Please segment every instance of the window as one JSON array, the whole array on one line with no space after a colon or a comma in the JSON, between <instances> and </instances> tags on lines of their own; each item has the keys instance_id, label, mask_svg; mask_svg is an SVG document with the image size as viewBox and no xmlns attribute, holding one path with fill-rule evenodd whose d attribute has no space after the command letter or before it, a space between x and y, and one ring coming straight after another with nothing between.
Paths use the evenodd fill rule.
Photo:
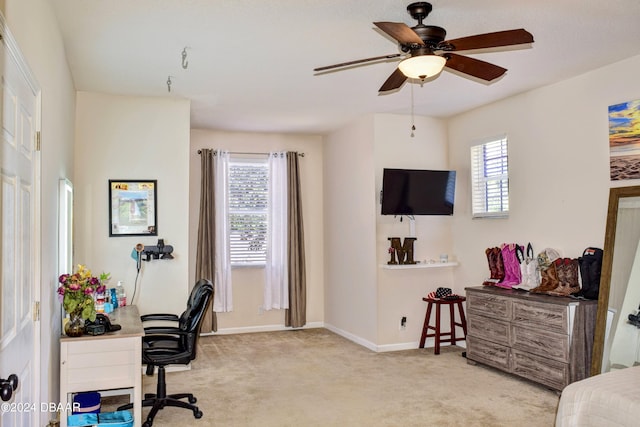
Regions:
<instances>
[{"instance_id":1,"label":"window","mask_svg":"<svg viewBox=\"0 0 640 427\"><path fill-rule=\"evenodd\" d=\"M472 217L508 217L509 205L507 140L506 135L471 147L472 211Z\"/></svg>"},{"instance_id":2,"label":"window","mask_svg":"<svg viewBox=\"0 0 640 427\"><path fill-rule=\"evenodd\" d=\"M230 158L228 176L229 193L230 259L232 265L264 265L266 260L267 219L268 215L267 207L268 201L268 164L266 159L238 159Z\"/></svg>"}]
</instances>

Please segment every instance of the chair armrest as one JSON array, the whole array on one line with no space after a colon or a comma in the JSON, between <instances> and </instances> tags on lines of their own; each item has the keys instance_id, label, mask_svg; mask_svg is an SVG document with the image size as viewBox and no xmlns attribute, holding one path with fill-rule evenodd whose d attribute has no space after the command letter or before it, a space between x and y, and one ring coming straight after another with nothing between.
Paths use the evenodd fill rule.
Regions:
<instances>
[{"instance_id":1,"label":"chair armrest","mask_svg":"<svg viewBox=\"0 0 640 427\"><path fill-rule=\"evenodd\" d=\"M155 320L170 321L175 321L175 322L179 321L179 317L178 316L174 314L159 313L157 314L149 314L143 315L140 317L142 322Z\"/></svg>"},{"instance_id":2,"label":"chair armrest","mask_svg":"<svg viewBox=\"0 0 640 427\"><path fill-rule=\"evenodd\" d=\"M174 327L155 326L153 327L148 327L144 328L145 334L146 335L185 335L184 331L182 331L178 328Z\"/></svg>"}]
</instances>

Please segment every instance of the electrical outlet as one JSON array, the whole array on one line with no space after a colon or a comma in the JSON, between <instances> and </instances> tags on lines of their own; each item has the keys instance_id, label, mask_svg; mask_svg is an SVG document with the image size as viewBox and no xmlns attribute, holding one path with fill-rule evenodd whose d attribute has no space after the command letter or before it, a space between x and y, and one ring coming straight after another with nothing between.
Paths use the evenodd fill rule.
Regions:
<instances>
[{"instance_id":1,"label":"electrical outlet","mask_svg":"<svg viewBox=\"0 0 640 427\"><path fill-rule=\"evenodd\" d=\"M407 317L405 316L404 315L401 319L399 327L400 330L404 330L406 329Z\"/></svg>"},{"instance_id":2,"label":"electrical outlet","mask_svg":"<svg viewBox=\"0 0 640 427\"><path fill-rule=\"evenodd\" d=\"M258 311L258 315L262 315L264 314L264 310L263 306L259 306Z\"/></svg>"}]
</instances>

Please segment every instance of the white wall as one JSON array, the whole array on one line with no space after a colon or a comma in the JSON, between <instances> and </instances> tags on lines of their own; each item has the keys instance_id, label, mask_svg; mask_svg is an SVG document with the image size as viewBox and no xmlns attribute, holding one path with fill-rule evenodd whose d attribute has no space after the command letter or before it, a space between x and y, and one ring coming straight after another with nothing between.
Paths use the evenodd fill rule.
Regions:
<instances>
[{"instance_id":1,"label":"white wall","mask_svg":"<svg viewBox=\"0 0 640 427\"><path fill-rule=\"evenodd\" d=\"M138 279L135 302L141 313L158 312L181 313L184 309L190 286L188 271L189 260L188 229L189 205L189 149L190 105L188 100L174 98L118 96L78 91L76 117L74 237L75 245L74 262L88 265L96 274L105 271L112 274L112 287L119 279L124 282L129 302L133 296L137 265L130 255L136 243L155 245L158 238L164 238L165 244L174 246L174 260L143 261L141 273ZM108 179L142 179L157 180L158 236L109 237Z\"/></svg>"},{"instance_id":2,"label":"white wall","mask_svg":"<svg viewBox=\"0 0 640 427\"><path fill-rule=\"evenodd\" d=\"M386 270L378 267L378 336L377 343L382 349L415 348L420 337L427 304L421 298L440 287L453 287L453 268L439 268L403 270ZM448 170L447 130L445 121L428 117L415 117L415 137L411 137L411 116L379 114L375 116L375 195L379 196L382 185L383 168L431 169ZM453 261L451 229L453 218L449 216L415 216L415 228L414 259L421 262L439 259L440 253L447 253ZM380 200L376 196L376 261L379 266L387 263L390 258L388 251L390 244L388 237L409 237L409 220L405 217L401 223L399 217L380 215ZM399 326L402 316L407 318L406 329L400 330ZM449 315L443 312L443 321L447 321Z\"/></svg>"},{"instance_id":3,"label":"white wall","mask_svg":"<svg viewBox=\"0 0 640 427\"><path fill-rule=\"evenodd\" d=\"M415 137L411 137L412 120L408 115L376 114L362 119L326 137L325 149L325 174L326 276L325 292L326 298L325 324L331 329L374 350L382 351L417 347L427 306L421 297L440 286L452 287L453 274L451 269L389 270L380 267L388 261L389 237L409 237L409 221L380 214L380 196L383 168L448 169L446 124L442 120L425 117L415 117ZM451 217L432 217L418 216L415 223L416 241L414 247L416 260L426 261L438 258L441 253L452 253ZM400 317L407 317L407 329L399 330Z\"/></svg>"},{"instance_id":4,"label":"white wall","mask_svg":"<svg viewBox=\"0 0 640 427\"><path fill-rule=\"evenodd\" d=\"M222 149L237 152L254 152L263 153L283 150L300 152L306 154L299 159L305 244L307 280L307 325L322 323L324 316L324 297L323 293L324 279L323 266L324 262L323 209L323 185L322 178L323 156L322 137L313 135L232 132L192 129L191 134L190 165L190 217L189 221L190 251L190 278L194 281L200 192L200 155L196 152L202 148ZM284 324L284 310L260 311L263 304L264 268L233 268L232 273L234 312L217 313L219 331L248 331L281 328Z\"/></svg>"},{"instance_id":5,"label":"white wall","mask_svg":"<svg viewBox=\"0 0 640 427\"><path fill-rule=\"evenodd\" d=\"M41 88L42 96L41 208L42 212L41 237L41 325L42 329L40 371L41 402L58 402L59 388L59 364L60 304L56 296L58 270L57 261L58 244L57 227L58 197L58 179L68 177L73 179L73 146L75 91L69 69L67 65L62 41L53 12L47 0L3 0L3 13L10 29ZM47 415L42 413L42 421L48 421Z\"/></svg>"},{"instance_id":6,"label":"white wall","mask_svg":"<svg viewBox=\"0 0 640 427\"><path fill-rule=\"evenodd\" d=\"M366 116L346 127L327 136L325 140L324 165L325 276L325 326L372 349L377 341L377 306L378 302L376 276L376 216L377 200L375 181L374 116Z\"/></svg>"},{"instance_id":7,"label":"white wall","mask_svg":"<svg viewBox=\"0 0 640 427\"><path fill-rule=\"evenodd\" d=\"M506 242L525 244L530 241L536 254L547 247L555 248L565 257L578 257L587 246L603 247L609 187L614 186L638 185L638 180L611 183L609 177L608 106L626 101L640 98L640 82L637 77L640 67L640 55L575 78L525 93L460 115L448 121L451 167L458 170L457 207L453 223L454 249L462 264L456 271L456 287L479 285L489 273L484 249ZM510 215L508 219L471 219L469 187L469 148L475 139L507 133L509 139Z\"/></svg>"}]
</instances>

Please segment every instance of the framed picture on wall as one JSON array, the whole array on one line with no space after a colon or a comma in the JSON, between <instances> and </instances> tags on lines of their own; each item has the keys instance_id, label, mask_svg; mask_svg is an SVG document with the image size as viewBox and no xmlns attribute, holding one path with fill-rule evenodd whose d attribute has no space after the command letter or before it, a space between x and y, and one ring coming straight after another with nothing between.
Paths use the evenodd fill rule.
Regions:
<instances>
[{"instance_id":1,"label":"framed picture on wall","mask_svg":"<svg viewBox=\"0 0 640 427\"><path fill-rule=\"evenodd\" d=\"M609 119L610 174L611 180L640 179L640 100L635 100L613 105L608 107Z\"/></svg>"},{"instance_id":2,"label":"framed picture on wall","mask_svg":"<svg viewBox=\"0 0 640 427\"><path fill-rule=\"evenodd\" d=\"M109 180L109 237L122 236L157 236L157 180Z\"/></svg>"}]
</instances>

